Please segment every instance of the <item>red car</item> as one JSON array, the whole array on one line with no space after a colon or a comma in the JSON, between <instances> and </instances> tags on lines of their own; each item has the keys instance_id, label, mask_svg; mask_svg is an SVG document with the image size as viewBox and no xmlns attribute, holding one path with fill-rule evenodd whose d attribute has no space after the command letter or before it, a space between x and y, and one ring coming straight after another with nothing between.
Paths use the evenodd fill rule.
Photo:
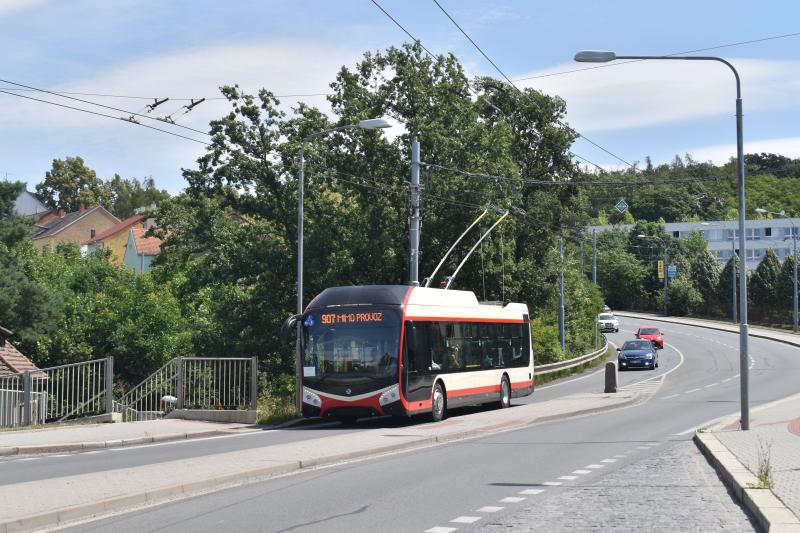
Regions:
<instances>
[{"instance_id":1,"label":"red car","mask_svg":"<svg viewBox=\"0 0 800 533\"><path fill-rule=\"evenodd\" d=\"M664 345L663 337L664 333L660 331L658 327L652 326L641 326L635 334L636 338L650 340L657 349L663 349Z\"/></svg>"}]
</instances>

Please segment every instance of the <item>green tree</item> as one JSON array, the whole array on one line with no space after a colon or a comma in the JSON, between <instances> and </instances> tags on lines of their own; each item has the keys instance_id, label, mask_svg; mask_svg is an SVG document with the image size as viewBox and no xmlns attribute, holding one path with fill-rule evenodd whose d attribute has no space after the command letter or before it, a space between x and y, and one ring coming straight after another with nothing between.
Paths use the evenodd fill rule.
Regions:
<instances>
[{"instance_id":1,"label":"green tree","mask_svg":"<svg viewBox=\"0 0 800 533\"><path fill-rule=\"evenodd\" d=\"M102 180L97 177L96 172L85 165L84 161L80 156L67 157L63 160L54 158L51 170L47 171L44 180L36 186L36 191L48 207L55 209L61 209L68 212L77 211L82 205L88 208L100 205L107 205L110 199L110 192Z\"/></svg>"},{"instance_id":2,"label":"green tree","mask_svg":"<svg viewBox=\"0 0 800 533\"><path fill-rule=\"evenodd\" d=\"M700 292L694 286L688 276L679 276L671 280L669 287L669 296L667 304L667 310L669 315L680 316L685 316L694 313L703 306L703 299Z\"/></svg>"},{"instance_id":3,"label":"green tree","mask_svg":"<svg viewBox=\"0 0 800 533\"><path fill-rule=\"evenodd\" d=\"M614 309L629 309L641 304L645 297L644 282L648 272L634 255L621 248L602 247L597 250L597 265L598 281L606 303Z\"/></svg>"},{"instance_id":4,"label":"green tree","mask_svg":"<svg viewBox=\"0 0 800 533\"><path fill-rule=\"evenodd\" d=\"M0 255L8 254L8 249L22 241L29 235L30 227L30 221L25 218L16 215L14 210L16 198L26 189L24 183L18 182L0 182Z\"/></svg>"},{"instance_id":5,"label":"green tree","mask_svg":"<svg viewBox=\"0 0 800 533\"><path fill-rule=\"evenodd\" d=\"M706 315L711 315L719 303L717 295L718 288L720 281L721 269L717 260L709 251L705 250L695 257L691 263L691 278L693 283L703 300L704 306L704 311Z\"/></svg>"},{"instance_id":6,"label":"green tree","mask_svg":"<svg viewBox=\"0 0 800 533\"><path fill-rule=\"evenodd\" d=\"M141 182L137 179L123 179L117 173L106 185L110 194L109 210L120 219L124 219L133 215L137 208L150 208L153 204L158 205L171 196L167 191L158 189L152 177L145 178Z\"/></svg>"},{"instance_id":7,"label":"green tree","mask_svg":"<svg viewBox=\"0 0 800 533\"><path fill-rule=\"evenodd\" d=\"M780 313L781 321L790 323L793 319L793 302L794 280L794 267L796 259L789 253L784 261L781 268L776 285L776 299L777 301L776 308Z\"/></svg>"},{"instance_id":8,"label":"green tree","mask_svg":"<svg viewBox=\"0 0 800 533\"><path fill-rule=\"evenodd\" d=\"M736 290L736 300L737 318L740 308L740 290L740 271L741 263L737 254L727 261L720 274L717 290L717 300L725 316L731 317L732 311L733 285L735 282ZM736 269L736 276L734 281L733 274L734 264Z\"/></svg>"},{"instance_id":9,"label":"green tree","mask_svg":"<svg viewBox=\"0 0 800 533\"><path fill-rule=\"evenodd\" d=\"M748 292L749 299L755 315L763 320L768 320L774 313L775 306L777 307L779 300L777 296L777 286L781 268L780 262L772 249L767 249L766 253L753 273L749 283Z\"/></svg>"}]
</instances>

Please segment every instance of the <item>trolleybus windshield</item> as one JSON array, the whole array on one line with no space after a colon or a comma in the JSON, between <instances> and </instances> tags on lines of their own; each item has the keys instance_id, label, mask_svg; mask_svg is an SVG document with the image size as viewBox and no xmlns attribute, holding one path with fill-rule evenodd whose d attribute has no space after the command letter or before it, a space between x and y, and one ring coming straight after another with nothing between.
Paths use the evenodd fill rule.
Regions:
<instances>
[{"instance_id":1,"label":"trolleybus windshield","mask_svg":"<svg viewBox=\"0 0 800 533\"><path fill-rule=\"evenodd\" d=\"M375 388L397 381L400 332L400 317L398 312L392 309L368 307L354 307L310 311L305 315L303 323L304 345L304 362L303 381L313 388L329 388L322 385L326 381L331 386L345 378L348 382L367 380Z\"/></svg>"}]
</instances>

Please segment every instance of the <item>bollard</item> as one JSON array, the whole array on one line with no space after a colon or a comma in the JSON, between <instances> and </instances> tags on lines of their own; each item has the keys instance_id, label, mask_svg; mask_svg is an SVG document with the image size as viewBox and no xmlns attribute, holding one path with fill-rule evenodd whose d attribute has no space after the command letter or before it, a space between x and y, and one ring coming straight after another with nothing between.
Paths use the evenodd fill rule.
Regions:
<instances>
[{"instance_id":1,"label":"bollard","mask_svg":"<svg viewBox=\"0 0 800 533\"><path fill-rule=\"evenodd\" d=\"M617 367L615 362L611 361L606 363L605 368L605 393L617 393Z\"/></svg>"}]
</instances>

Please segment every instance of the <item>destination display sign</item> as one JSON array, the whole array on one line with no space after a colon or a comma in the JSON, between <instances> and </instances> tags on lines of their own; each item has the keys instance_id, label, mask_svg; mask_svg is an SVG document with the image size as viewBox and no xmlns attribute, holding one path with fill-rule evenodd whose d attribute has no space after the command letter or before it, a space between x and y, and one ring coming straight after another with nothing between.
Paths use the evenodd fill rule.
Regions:
<instances>
[{"instance_id":1,"label":"destination display sign","mask_svg":"<svg viewBox=\"0 0 800 533\"><path fill-rule=\"evenodd\" d=\"M380 311L373 311L371 312L332 312L320 314L320 322L324 325L349 324L356 324L379 323L384 322L384 313Z\"/></svg>"}]
</instances>

